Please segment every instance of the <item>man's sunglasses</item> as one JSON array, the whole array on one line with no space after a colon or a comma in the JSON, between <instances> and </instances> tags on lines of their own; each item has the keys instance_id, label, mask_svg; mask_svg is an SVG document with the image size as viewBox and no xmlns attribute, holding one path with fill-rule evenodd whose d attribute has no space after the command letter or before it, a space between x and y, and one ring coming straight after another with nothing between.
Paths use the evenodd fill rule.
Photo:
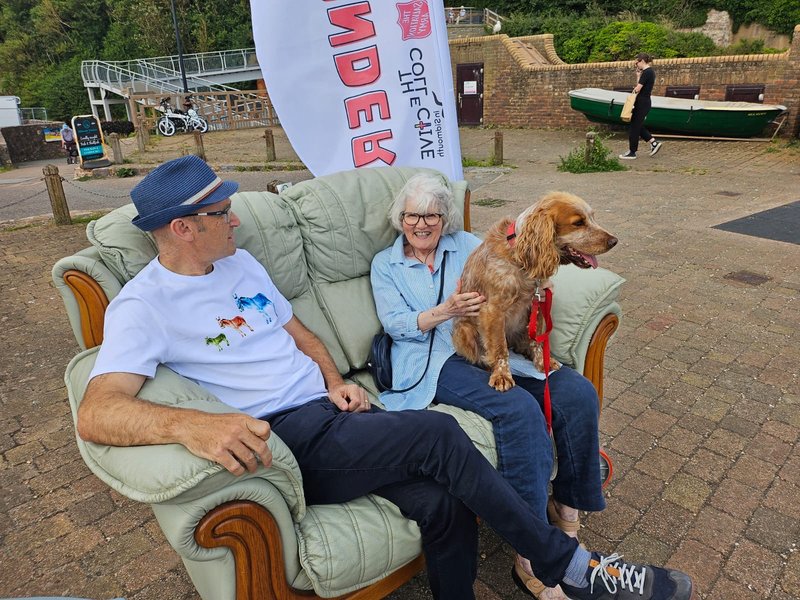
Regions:
<instances>
[{"instance_id":1,"label":"man's sunglasses","mask_svg":"<svg viewBox=\"0 0 800 600\"><path fill-rule=\"evenodd\" d=\"M223 216L226 223L230 223L230 212L232 207L228 205L228 207L222 210L217 211L203 212L192 213L185 215L185 217L194 216Z\"/></svg>"}]
</instances>

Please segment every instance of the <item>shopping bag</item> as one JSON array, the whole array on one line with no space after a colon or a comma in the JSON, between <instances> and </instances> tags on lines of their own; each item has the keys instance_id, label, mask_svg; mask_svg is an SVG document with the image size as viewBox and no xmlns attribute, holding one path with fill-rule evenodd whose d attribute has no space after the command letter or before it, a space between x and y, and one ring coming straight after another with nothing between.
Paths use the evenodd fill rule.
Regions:
<instances>
[{"instance_id":1,"label":"shopping bag","mask_svg":"<svg viewBox=\"0 0 800 600\"><path fill-rule=\"evenodd\" d=\"M633 110L636 97L636 94L632 93L627 96L625 103L623 105L621 113L621 120L625 122L631 122Z\"/></svg>"}]
</instances>

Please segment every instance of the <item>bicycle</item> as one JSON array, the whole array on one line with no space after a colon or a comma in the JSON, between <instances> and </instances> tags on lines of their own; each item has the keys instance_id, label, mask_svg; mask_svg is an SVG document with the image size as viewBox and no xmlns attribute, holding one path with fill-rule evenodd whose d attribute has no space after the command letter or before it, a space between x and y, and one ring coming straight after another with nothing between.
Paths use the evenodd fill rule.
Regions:
<instances>
[{"instance_id":1,"label":"bicycle","mask_svg":"<svg viewBox=\"0 0 800 600\"><path fill-rule=\"evenodd\" d=\"M164 114L157 120L157 130L163 135L168 137L173 135L179 130L185 132L192 131L207 132L209 127L207 120L198 114L191 100L191 96L188 96L185 101L186 111L177 109L173 109L169 98L163 98L160 102Z\"/></svg>"}]
</instances>

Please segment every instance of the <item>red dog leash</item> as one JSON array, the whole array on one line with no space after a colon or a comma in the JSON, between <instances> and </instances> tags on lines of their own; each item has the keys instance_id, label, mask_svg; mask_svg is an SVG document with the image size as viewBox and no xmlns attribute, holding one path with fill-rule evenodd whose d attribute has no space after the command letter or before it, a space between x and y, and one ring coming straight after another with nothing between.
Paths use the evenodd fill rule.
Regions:
<instances>
[{"instance_id":1,"label":"red dog leash","mask_svg":"<svg viewBox=\"0 0 800 600\"><path fill-rule=\"evenodd\" d=\"M545 380L543 410L547 425L548 433L552 433L552 413L549 383L550 359L550 342L549 335L553 327L551 315L552 299L552 291L549 287L545 290L545 297L543 301L538 290L534 295L532 302L528 331L530 339L543 344L543 361ZM540 309L545 322L545 328L543 332L537 335L537 322Z\"/></svg>"},{"instance_id":2,"label":"red dog leash","mask_svg":"<svg viewBox=\"0 0 800 600\"><path fill-rule=\"evenodd\" d=\"M551 308L552 304L552 291L549 287L545 289L545 297L543 301L538 287L532 300L530 317L528 329L529 339L542 344L543 348L543 362L545 378L543 409L548 431L552 436L552 413L549 383L550 359L550 344L549 335L552 330ZM514 245L516 234L516 224L513 220L507 227L507 240L510 246ZM545 323L545 328L543 332L537 335L537 324L538 316L540 309Z\"/></svg>"}]
</instances>

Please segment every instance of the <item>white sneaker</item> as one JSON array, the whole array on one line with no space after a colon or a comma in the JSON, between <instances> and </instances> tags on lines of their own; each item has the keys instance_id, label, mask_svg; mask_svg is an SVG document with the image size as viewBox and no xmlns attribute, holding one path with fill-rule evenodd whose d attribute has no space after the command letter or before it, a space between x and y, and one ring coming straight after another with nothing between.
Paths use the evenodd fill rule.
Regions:
<instances>
[{"instance_id":1,"label":"white sneaker","mask_svg":"<svg viewBox=\"0 0 800 600\"><path fill-rule=\"evenodd\" d=\"M620 160L621 159L628 160L632 160L637 158L636 154L629 151L627 152L619 155Z\"/></svg>"},{"instance_id":2,"label":"white sneaker","mask_svg":"<svg viewBox=\"0 0 800 600\"><path fill-rule=\"evenodd\" d=\"M655 155L661 148L662 147L662 143L657 141L655 143L651 144L651 149L649 154L651 157Z\"/></svg>"}]
</instances>

